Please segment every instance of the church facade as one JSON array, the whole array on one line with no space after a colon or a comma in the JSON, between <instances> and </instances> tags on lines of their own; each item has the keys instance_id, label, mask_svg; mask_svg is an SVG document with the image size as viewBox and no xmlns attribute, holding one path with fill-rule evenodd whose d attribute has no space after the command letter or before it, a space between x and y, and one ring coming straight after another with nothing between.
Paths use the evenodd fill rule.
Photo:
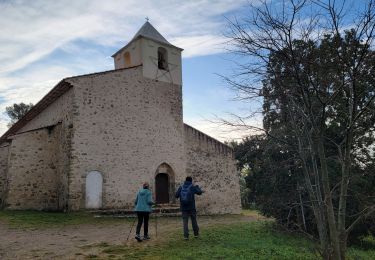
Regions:
<instances>
[{"instance_id":1,"label":"church facade","mask_svg":"<svg viewBox=\"0 0 375 260\"><path fill-rule=\"evenodd\" d=\"M59 210L104 209L132 208L136 192L143 182L149 182L157 203L166 205L175 203L174 192L189 174L206 192L196 200L199 213L210 214L239 213L241 208L239 180L231 148L184 123L182 113L182 86L181 49L170 43L147 21L128 44L113 55L115 66L114 70L67 78L63 79L22 118L7 131L0 139L0 208L9 209Z\"/></svg>"}]
</instances>

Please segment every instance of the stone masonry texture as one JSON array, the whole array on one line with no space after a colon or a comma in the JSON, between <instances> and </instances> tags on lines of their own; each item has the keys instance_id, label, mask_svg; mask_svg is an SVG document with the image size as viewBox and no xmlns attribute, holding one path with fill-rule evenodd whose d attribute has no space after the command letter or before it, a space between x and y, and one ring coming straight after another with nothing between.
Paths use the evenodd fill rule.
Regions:
<instances>
[{"instance_id":1,"label":"stone masonry texture","mask_svg":"<svg viewBox=\"0 0 375 260\"><path fill-rule=\"evenodd\" d=\"M148 181L152 187L157 168L164 163L170 165L176 176L184 176L185 172L183 128L182 116L181 86L147 79L142 76L142 67L132 69L118 70L105 74L73 79L69 82L74 85L74 135L72 141L71 175L69 181L69 205L73 211L84 207L85 197L85 177L91 171L99 171L103 176L103 208L119 208L133 206L136 191L140 188L143 182Z\"/></svg>"},{"instance_id":2,"label":"stone masonry texture","mask_svg":"<svg viewBox=\"0 0 375 260\"><path fill-rule=\"evenodd\" d=\"M197 199L198 214L213 214L240 213L240 199L239 182L232 150L222 143L183 123L182 112L182 86L143 77L142 66L116 70L64 79L73 86L19 130L0 145L0 206L9 209L64 210L80 210L85 208L86 176L92 171L99 171L103 177L102 198L102 209L132 208L137 191L145 181L149 182L155 198L155 177L160 171L169 175L169 194L174 192L187 176L191 175L194 179L206 192Z\"/></svg>"},{"instance_id":3,"label":"stone masonry texture","mask_svg":"<svg viewBox=\"0 0 375 260\"><path fill-rule=\"evenodd\" d=\"M10 144L6 143L2 145L0 145L0 209L4 207L4 205L7 187L7 177L8 161L9 149L9 145Z\"/></svg>"},{"instance_id":4,"label":"stone masonry texture","mask_svg":"<svg viewBox=\"0 0 375 260\"><path fill-rule=\"evenodd\" d=\"M194 181L205 191L201 196L196 196L196 201L198 213L207 214L222 214L231 213L239 214L241 209L240 200L240 190L236 167L232 151L230 148L223 144L195 129L187 125L184 126L185 138L185 148L187 163L186 170L186 174L192 176Z\"/></svg>"},{"instance_id":5,"label":"stone masonry texture","mask_svg":"<svg viewBox=\"0 0 375 260\"><path fill-rule=\"evenodd\" d=\"M9 182L7 199L6 203L8 209L33 209L58 210L58 195L59 177L57 176L58 158L58 138L61 127L59 125L51 129L43 129L28 132L14 137L9 151L10 155L8 170L8 174Z\"/></svg>"}]
</instances>

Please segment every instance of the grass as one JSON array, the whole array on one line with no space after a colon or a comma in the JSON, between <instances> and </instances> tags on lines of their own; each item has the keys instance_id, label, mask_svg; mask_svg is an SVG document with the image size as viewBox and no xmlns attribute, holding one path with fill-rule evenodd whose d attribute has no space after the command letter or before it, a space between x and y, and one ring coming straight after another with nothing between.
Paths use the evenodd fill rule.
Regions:
<instances>
[{"instance_id":1,"label":"grass","mask_svg":"<svg viewBox=\"0 0 375 260\"><path fill-rule=\"evenodd\" d=\"M284 233L274 228L272 220L266 219L253 210L246 210L242 213L255 221L249 222L237 222L233 220L233 224L218 225L215 221L221 219L216 217L210 217L210 225L201 226L201 237L197 239L192 238L188 241L183 241L180 228L171 230L164 237L141 243L133 243L126 245L115 245L104 242L80 247L81 251L78 255L90 259L150 259L154 260L163 259L187 259L268 259L320 259L314 248L315 244L301 236ZM11 227L25 229L25 228L40 229L73 225L92 224L103 225L117 223L122 223L126 221L132 222L132 219L96 218L89 213L84 212L70 213L57 213L26 211L0 211L0 221L5 222ZM365 241L366 247L352 247L348 249L347 259L375 259L375 238L369 238ZM91 249L96 249L94 255ZM226 216L232 218L236 216Z\"/></svg>"},{"instance_id":2,"label":"grass","mask_svg":"<svg viewBox=\"0 0 375 260\"><path fill-rule=\"evenodd\" d=\"M171 235L166 242L158 243L153 243L145 242L131 246L102 244L96 246L101 247L101 253L99 258L104 259L110 258L115 259L167 259L175 260L182 259L244 259L318 259L320 258L314 249L314 244L306 239L294 235L282 233L273 229L272 223L265 221L254 222L212 227L204 230L200 238L187 241L182 240L180 232ZM375 259L375 250L365 250L357 248L350 248L348 251L348 259Z\"/></svg>"},{"instance_id":3,"label":"grass","mask_svg":"<svg viewBox=\"0 0 375 260\"><path fill-rule=\"evenodd\" d=\"M242 215L250 217L254 219L261 220L272 220L272 219L264 217L264 216L259 213L259 211L252 209L243 209L242 211Z\"/></svg>"},{"instance_id":4,"label":"grass","mask_svg":"<svg viewBox=\"0 0 375 260\"><path fill-rule=\"evenodd\" d=\"M224 226L205 229L199 239L192 238L188 241L182 240L181 234L173 234L165 243L147 246L141 245L137 248L128 246L108 245L102 248L102 257L107 259L108 255L122 259L294 259L315 259L318 257L313 251L313 246L309 241L289 235L273 232L271 223L262 221L256 222L226 225Z\"/></svg>"},{"instance_id":5,"label":"grass","mask_svg":"<svg viewBox=\"0 0 375 260\"><path fill-rule=\"evenodd\" d=\"M62 213L56 212L25 211L0 211L0 221L6 222L11 228L30 229L43 229L55 227L60 227L70 225L93 224L109 224L119 222L123 222L124 219L101 217L103 218L96 218L91 214L87 212ZM125 219L125 221L133 221L129 219Z\"/></svg>"}]
</instances>

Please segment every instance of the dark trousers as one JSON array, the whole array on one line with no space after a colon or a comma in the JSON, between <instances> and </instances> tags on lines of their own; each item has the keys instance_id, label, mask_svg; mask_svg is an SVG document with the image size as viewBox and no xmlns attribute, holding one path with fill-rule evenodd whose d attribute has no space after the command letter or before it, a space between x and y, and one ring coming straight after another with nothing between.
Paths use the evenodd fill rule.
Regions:
<instances>
[{"instance_id":1,"label":"dark trousers","mask_svg":"<svg viewBox=\"0 0 375 260\"><path fill-rule=\"evenodd\" d=\"M196 212L197 211L182 211L183 225L184 237L188 238L189 236L188 221L190 216L191 219L193 231L195 236L198 236L199 234L199 228L197 223Z\"/></svg>"},{"instance_id":2,"label":"dark trousers","mask_svg":"<svg viewBox=\"0 0 375 260\"><path fill-rule=\"evenodd\" d=\"M136 234L140 234L141 227L144 220L144 236L147 236L148 234L148 227L149 217L150 213L148 212L137 212L138 222L136 229Z\"/></svg>"}]
</instances>

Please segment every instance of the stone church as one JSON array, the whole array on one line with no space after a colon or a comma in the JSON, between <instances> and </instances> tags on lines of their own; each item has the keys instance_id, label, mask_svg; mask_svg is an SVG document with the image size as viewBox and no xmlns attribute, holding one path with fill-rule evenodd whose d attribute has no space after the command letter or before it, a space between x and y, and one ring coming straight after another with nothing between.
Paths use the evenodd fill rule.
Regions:
<instances>
[{"instance_id":1,"label":"stone church","mask_svg":"<svg viewBox=\"0 0 375 260\"><path fill-rule=\"evenodd\" d=\"M21 119L8 130L0 139L0 209L21 209L70 211L86 209L121 209L132 208L136 192L144 182L149 181L156 203L170 205L176 203L174 192L189 174L206 192L196 200L199 213L210 214L239 213L241 208L239 180L231 148L183 122L182 103L182 78L181 55L182 49L171 44L147 21L128 44L113 54L114 70L66 78L62 80Z\"/></svg>"}]
</instances>

